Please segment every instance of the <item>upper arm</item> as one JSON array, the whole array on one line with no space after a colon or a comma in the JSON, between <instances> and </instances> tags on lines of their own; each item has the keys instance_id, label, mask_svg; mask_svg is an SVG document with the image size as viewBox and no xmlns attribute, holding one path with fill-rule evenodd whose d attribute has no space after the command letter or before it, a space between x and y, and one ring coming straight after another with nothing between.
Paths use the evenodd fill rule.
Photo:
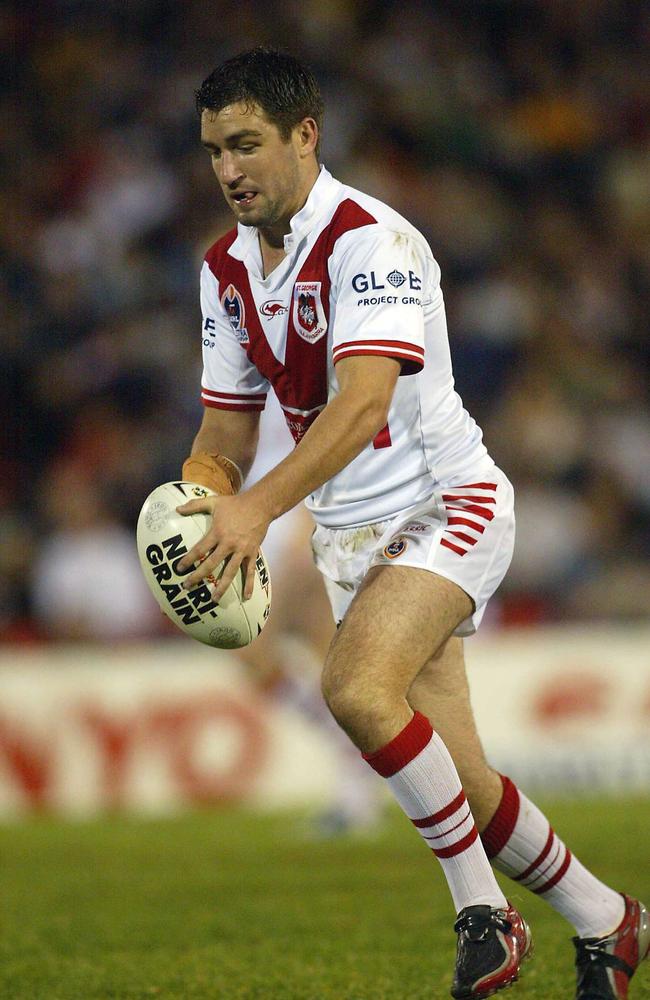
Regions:
<instances>
[{"instance_id":1,"label":"upper arm","mask_svg":"<svg viewBox=\"0 0 650 1000\"><path fill-rule=\"evenodd\" d=\"M336 307L333 335L333 362L338 365L341 360L355 356L383 356L397 359L401 366L401 374L407 375L419 372L424 365L424 309L439 286L439 272L424 240L416 233L409 230L401 231L377 225L347 233L339 239L332 258L332 282Z\"/></svg>"},{"instance_id":2,"label":"upper arm","mask_svg":"<svg viewBox=\"0 0 650 1000\"><path fill-rule=\"evenodd\" d=\"M375 408L386 419L401 367L400 361L392 357L359 355L347 357L339 361L335 369L341 394L350 392L361 405Z\"/></svg>"},{"instance_id":3,"label":"upper arm","mask_svg":"<svg viewBox=\"0 0 650 1000\"><path fill-rule=\"evenodd\" d=\"M204 411L201 426L195 439L192 451L222 454L234 461L246 474L255 456L259 434L259 420L266 401L268 382L257 370L248 357L242 339L245 333L243 310L238 315L236 298L233 294L232 317L228 318L222 300L228 305L227 288L224 296L220 295L219 282L205 261L201 273L201 289L203 370L201 395Z\"/></svg>"},{"instance_id":4,"label":"upper arm","mask_svg":"<svg viewBox=\"0 0 650 1000\"><path fill-rule=\"evenodd\" d=\"M247 342L243 306L238 309L237 293L233 291L233 299L229 300L226 292L220 297L218 280L205 262L201 274L201 305L203 316L202 347L203 352L202 401L206 407L235 411L263 411L269 386L268 382L257 370L248 357L245 348ZM232 314L229 320L221 300L232 303Z\"/></svg>"}]
</instances>

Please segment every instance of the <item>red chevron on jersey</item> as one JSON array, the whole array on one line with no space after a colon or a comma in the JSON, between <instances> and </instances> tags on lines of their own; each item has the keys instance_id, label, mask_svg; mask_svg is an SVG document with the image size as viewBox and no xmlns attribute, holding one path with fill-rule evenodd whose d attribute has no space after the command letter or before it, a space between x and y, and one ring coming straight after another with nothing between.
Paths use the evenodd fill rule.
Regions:
<instances>
[{"instance_id":1,"label":"red chevron on jersey","mask_svg":"<svg viewBox=\"0 0 650 1000\"><path fill-rule=\"evenodd\" d=\"M328 262L335 243L345 232L376 222L372 216L351 200L346 200L339 205L329 224L320 234L296 277L293 289L293 306L286 319L286 337L284 363L278 360L271 347L260 319L251 288L249 274L245 264L228 253L237 233L236 229L216 243L206 255L206 261L224 291L221 301L243 349L254 366L272 385L284 412L288 428L297 443L327 403L328 391L328 342L325 336L328 328L330 284ZM246 316L245 340L239 335Z\"/></svg>"},{"instance_id":2,"label":"red chevron on jersey","mask_svg":"<svg viewBox=\"0 0 650 1000\"><path fill-rule=\"evenodd\" d=\"M216 243L207 254L201 273L203 405L246 412L262 409L272 387L295 441L299 441L328 403L349 387L350 372L394 371L393 367L371 362L374 355L399 361L399 379L387 413L386 427L353 460L304 500L319 524L340 527L380 521L429 497L438 484L457 482L469 485L454 489L449 514L463 519L444 540L465 553L486 547L470 542L484 532L491 537L494 504L485 503L493 465L482 442L481 432L462 405L454 389L439 268L421 232L389 206L334 179L323 166L304 204L291 219L283 237L284 257L265 275L259 229L241 224Z\"/></svg>"}]
</instances>

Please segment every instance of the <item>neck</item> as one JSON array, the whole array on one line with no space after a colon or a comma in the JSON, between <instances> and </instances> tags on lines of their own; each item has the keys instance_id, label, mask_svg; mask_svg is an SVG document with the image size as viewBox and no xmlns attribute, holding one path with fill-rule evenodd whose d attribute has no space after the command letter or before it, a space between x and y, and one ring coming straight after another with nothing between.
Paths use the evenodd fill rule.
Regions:
<instances>
[{"instance_id":1,"label":"neck","mask_svg":"<svg viewBox=\"0 0 650 1000\"><path fill-rule=\"evenodd\" d=\"M268 228L261 228L258 230L260 243L272 250L284 250L284 236L290 232L290 221L285 224L284 222Z\"/></svg>"},{"instance_id":2,"label":"neck","mask_svg":"<svg viewBox=\"0 0 650 1000\"><path fill-rule=\"evenodd\" d=\"M260 249L262 260L264 278L268 277L271 272L282 263L286 256L283 245L281 248L268 245L263 239L261 234L259 234Z\"/></svg>"}]
</instances>

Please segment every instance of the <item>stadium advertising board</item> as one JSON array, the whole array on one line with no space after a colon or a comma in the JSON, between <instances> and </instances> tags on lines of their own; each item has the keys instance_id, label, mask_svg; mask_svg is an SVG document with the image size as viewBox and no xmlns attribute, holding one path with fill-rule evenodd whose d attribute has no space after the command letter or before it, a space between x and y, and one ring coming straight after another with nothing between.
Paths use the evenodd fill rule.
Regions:
<instances>
[{"instance_id":1,"label":"stadium advertising board","mask_svg":"<svg viewBox=\"0 0 650 1000\"><path fill-rule=\"evenodd\" d=\"M39 808L84 815L107 809L126 809L162 813L199 804L238 801L262 808L327 803L341 772L341 744L324 728L292 706L258 692L230 655L181 640L156 647L124 647L120 649L54 648L6 651L0 655L0 816L10 817ZM466 644L471 687L479 727L491 762L527 788L650 792L650 634L647 629L603 632L544 629L531 632L488 633Z\"/></svg>"}]
</instances>

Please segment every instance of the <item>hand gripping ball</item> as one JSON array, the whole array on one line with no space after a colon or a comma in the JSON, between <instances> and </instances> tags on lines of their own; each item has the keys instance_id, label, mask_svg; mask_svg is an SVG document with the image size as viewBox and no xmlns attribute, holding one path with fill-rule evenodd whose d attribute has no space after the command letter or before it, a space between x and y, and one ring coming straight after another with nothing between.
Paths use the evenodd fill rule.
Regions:
<instances>
[{"instance_id":1,"label":"hand gripping ball","mask_svg":"<svg viewBox=\"0 0 650 1000\"><path fill-rule=\"evenodd\" d=\"M271 583L269 569L261 549L256 560L253 593L249 600L243 601L244 578L241 568L218 603L213 600L210 584L216 582L223 569L224 563L208 578L188 592L181 587L183 579L191 570L179 575L178 562L209 530L211 515L201 513L185 516L176 513L176 507L190 500L214 494L205 487L191 482L180 481L162 484L152 491L143 504L137 523L137 545L140 562L147 584L163 612L186 634L205 644L222 649L238 648L250 644L261 632L270 614L271 602Z\"/></svg>"}]
</instances>

